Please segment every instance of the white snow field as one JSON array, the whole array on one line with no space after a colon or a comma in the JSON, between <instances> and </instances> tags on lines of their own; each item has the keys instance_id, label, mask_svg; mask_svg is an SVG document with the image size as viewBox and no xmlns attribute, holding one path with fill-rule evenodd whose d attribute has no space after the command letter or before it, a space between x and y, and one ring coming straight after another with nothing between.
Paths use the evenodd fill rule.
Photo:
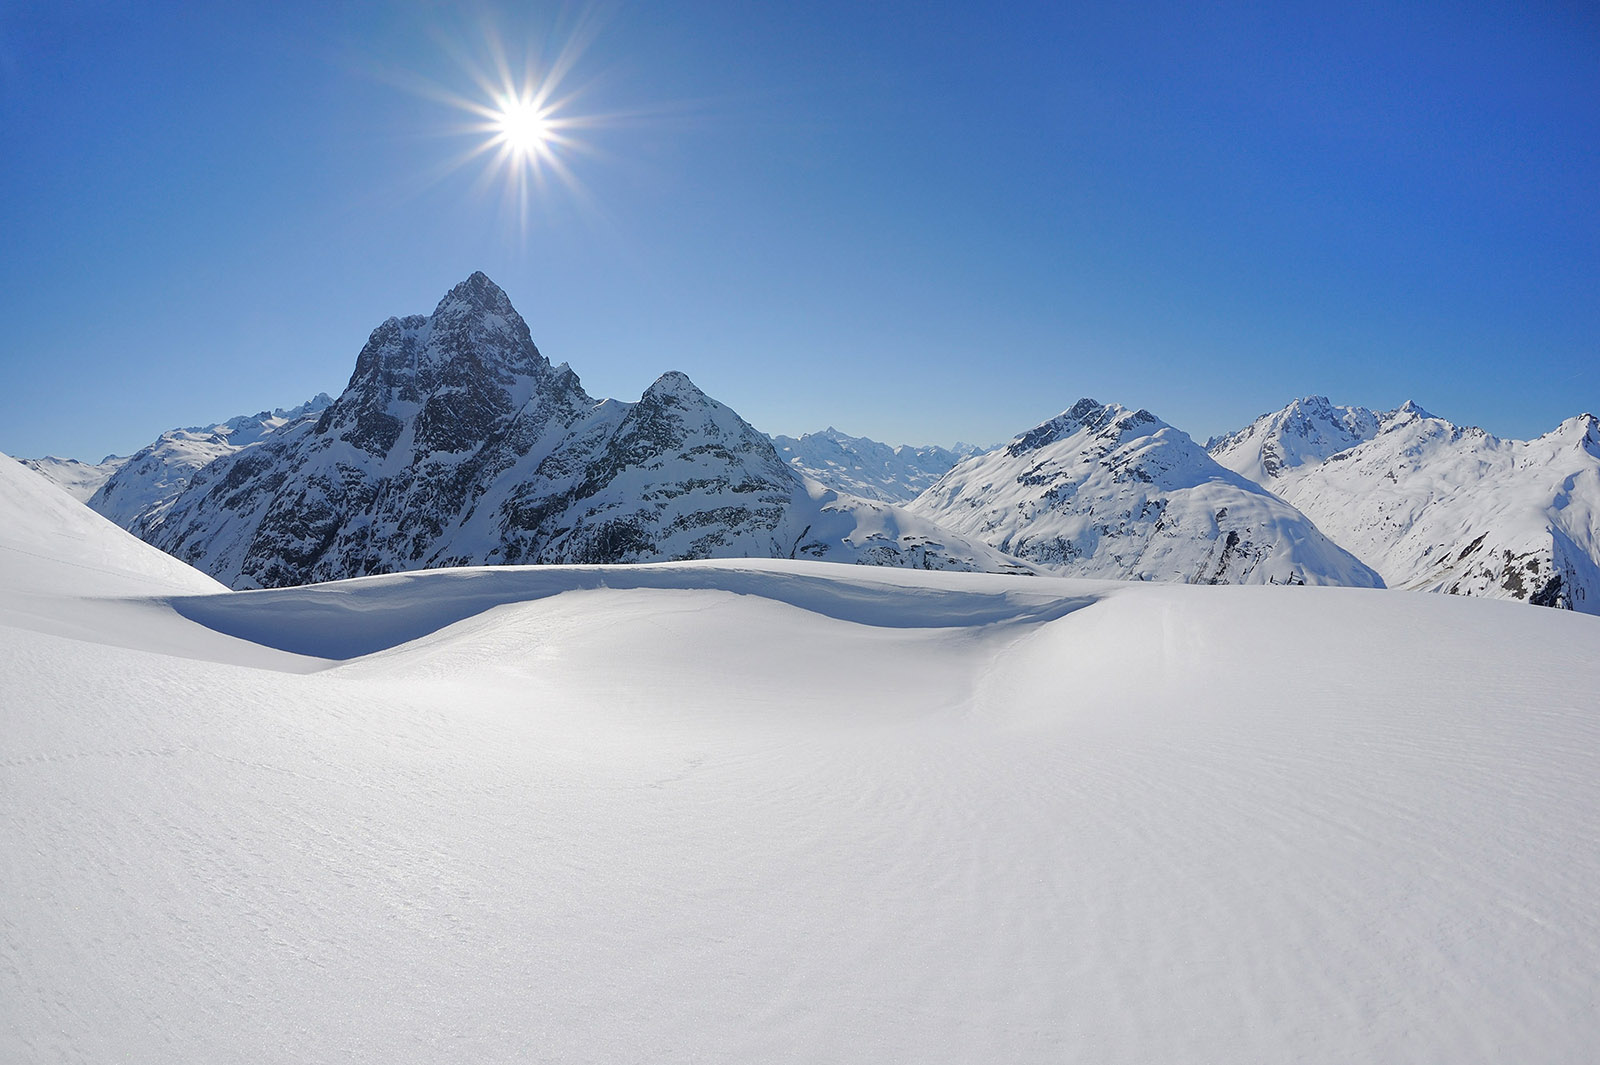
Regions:
<instances>
[{"instance_id":1,"label":"white snow field","mask_svg":"<svg viewBox=\"0 0 1600 1065\"><path fill-rule=\"evenodd\" d=\"M1600 1033L1600 618L1503 602L1341 588L1154 585L772 561L438 570L263 592L224 592L0 459L0 1062L1588 1062Z\"/></svg>"}]
</instances>

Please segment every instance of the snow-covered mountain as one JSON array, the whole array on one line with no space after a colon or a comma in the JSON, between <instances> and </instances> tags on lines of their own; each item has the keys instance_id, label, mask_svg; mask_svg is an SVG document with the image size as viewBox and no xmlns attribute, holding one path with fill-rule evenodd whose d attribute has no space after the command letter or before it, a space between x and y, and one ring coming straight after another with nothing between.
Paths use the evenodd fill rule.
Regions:
<instances>
[{"instance_id":1,"label":"snow-covered mountain","mask_svg":"<svg viewBox=\"0 0 1600 1065\"><path fill-rule=\"evenodd\" d=\"M400 570L478 564L644 561L712 557L797 557L938 569L1026 570L986 545L949 534L924 518L819 486L790 468L762 435L679 373L664 374L634 403L592 399L567 365L553 366L541 355L505 293L479 272L447 293L432 315L390 319L371 334L345 391L320 416L278 428L256 446L222 457L198 473L160 519L139 531L151 542L235 587L280 586Z\"/></svg>"},{"instance_id":2,"label":"snow-covered mountain","mask_svg":"<svg viewBox=\"0 0 1600 1065\"><path fill-rule=\"evenodd\" d=\"M1076 576L1202 583L1292 583L1382 586L1377 574L1323 535L1308 517L1246 478L1217 464L1187 435L1148 413L1084 399L1067 411L1020 436L1001 449L963 461L907 507L912 512L1053 571Z\"/></svg>"},{"instance_id":3,"label":"snow-covered mountain","mask_svg":"<svg viewBox=\"0 0 1600 1065\"><path fill-rule=\"evenodd\" d=\"M169 430L130 457L122 461L86 500L91 508L122 527L141 535L160 521L168 507L188 485L196 472L215 460L261 442L266 436L326 408L333 400L324 392L300 405L238 416L209 426L193 426Z\"/></svg>"},{"instance_id":4,"label":"snow-covered mountain","mask_svg":"<svg viewBox=\"0 0 1600 1065\"><path fill-rule=\"evenodd\" d=\"M822 432L805 434L798 438L779 435L771 438L781 457L799 472L831 488L860 497L894 503L909 502L965 458L985 449L959 443L952 449L935 446L890 445L866 438L849 436L830 426Z\"/></svg>"},{"instance_id":5,"label":"snow-covered mountain","mask_svg":"<svg viewBox=\"0 0 1600 1065\"><path fill-rule=\"evenodd\" d=\"M1476 428L1459 427L1410 403L1388 413L1336 406L1314 396L1260 418L1249 427L1213 443L1212 454L1222 464L1244 473L1260 472L1264 485L1310 516L1323 531L1378 571L1392 587L1515 599L1600 614L1600 428L1591 414L1569 419L1552 432L1531 441L1502 440Z\"/></svg>"},{"instance_id":6,"label":"snow-covered mountain","mask_svg":"<svg viewBox=\"0 0 1600 1065\"><path fill-rule=\"evenodd\" d=\"M1333 405L1324 397L1306 397L1261 417L1243 429L1208 441L1206 451L1222 465L1265 487L1284 470L1319 462L1376 436L1386 417L1362 407ZM1422 410L1409 403L1396 412Z\"/></svg>"},{"instance_id":7,"label":"snow-covered mountain","mask_svg":"<svg viewBox=\"0 0 1600 1065\"><path fill-rule=\"evenodd\" d=\"M108 455L98 463L87 463L77 459L48 456L36 459L24 458L15 460L45 477L81 502L87 502L110 477L128 460L128 456Z\"/></svg>"}]
</instances>

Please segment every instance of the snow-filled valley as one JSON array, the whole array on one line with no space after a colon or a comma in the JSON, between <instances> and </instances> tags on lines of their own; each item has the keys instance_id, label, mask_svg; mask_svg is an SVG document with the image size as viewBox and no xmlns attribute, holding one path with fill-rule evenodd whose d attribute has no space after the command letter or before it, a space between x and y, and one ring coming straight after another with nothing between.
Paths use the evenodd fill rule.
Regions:
<instances>
[{"instance_id":1,"label":"snow-filled valley","mask_svg":"<svg viewBox=\"0 0 1600 1065\"><path fill-rule=\"evenodd\" d=\"M463 1061L1588 1061L1599 1033L1600 618L1507 603L1342 587L1202 587L750 560L607 566L460 568L231 593L0 458L0 1061Z\"/></svg>"}]
</instances>

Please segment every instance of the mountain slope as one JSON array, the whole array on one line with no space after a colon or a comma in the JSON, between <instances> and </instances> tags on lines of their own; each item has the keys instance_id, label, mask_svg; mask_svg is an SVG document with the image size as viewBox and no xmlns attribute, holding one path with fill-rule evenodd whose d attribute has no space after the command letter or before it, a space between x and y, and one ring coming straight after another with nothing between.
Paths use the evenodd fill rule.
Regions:
<instances>
[{"instance_id":1,"label":"mountain slope","mask_svg":"<svg viewBox=\"0 0 1600 1065\"><path fill-rule=\"evenodd\" d=\"M1220 464L1265 487L1285 470L1324 460L1376 436L1386 416L1361 407L1331 405L1326 397L1315 396L1294 400L1282 410L1265 414L1244 429L1207 442L1206 451ZM1410 404L1400 410L1419 409Z\"/></svg>"},{"instance_id":2,"label":"mountain slope","mask_svg":"<svg viewBox=\"0 0 1600 1065\"><path fill-rule=\"evenodd\" d=\"M0 455L0 587L12 593L45 590L68 595L141 595L207 593L222 590L216 581L145 543L83 506L81 502L8 456Z\"/></svg>"},{"instance_id":3,"label":"mountain slope","mask_svg":"<svg viewBox=\"0 0 1600 1065\"><path fill-rule=\"evenodd\" d=\"M1529 442L1499 439L1479 429L1458 427L1409 403L1395 411L1374 415L1366 437L1345 449L1325 454L1301 446L1280 414L1268 415L1213 449L1218 460L1240 470L1256 468L1259 453L1297 455L1273 469L1264 484L1310 516L1321 529L1381 573L1390 585L1420 590L1515 599L1600 614L1600 428L1592 415L1570 419L1550 433Z\"/></svg>"},{"instance_id":4,"label":"mountain slope","mask_svg":"<svg viewBox=\"0 0 1600 1065\"><path fill-rule=\"evenodd\" d=\"M1325 537L1304 515L1248 480L1216 464L1191 438L1148 413L1085 399L1061 415L1016 438L1004 448L965 460L909 506L914 513L1053 571L1076 576L1202 583L1297 583L1381 587L1379 576Z\"/></svg>"},{"instance_id":5,"label":"mountain slope","mask_svg":"<svg viewBox=\"0 0 1600 1065\"><path fill-rule=\"evenodd\" d=\"M781 457L800 473L834 489L863 498L895 503L909 502L962 459L981 450L965 444L951 450L936 446L889 445L866 438L850 436L830 427L822 432L805 434L800 437L775 436L771 438Z\"/></svg>"},{"instance_id":6,"label":"mountain slope","mask_svg":"<svg viewBox=\"0 0 1600 1065\"><path fill-rule=\"evenodd\" d=\"M297 407L243 415L209 426L195 426L170 430L119 464L86 500L90 507L122 527L141 535L161 520L169 506L188 485L196 472L215 460L262 441L267 435L323 410L333 401L323 392Z\"/></svg>"},{"instance_id":7,"label":"mountain slope","mask_svg":"<svg viewBox=\"0 0 1600 1065\"><path fill-rule=\"evenodd\" d=\"M591 398L568 366L551 367L502 290L480 272L454 288L431 315L389 320L372 333L344 393L315 420L293 425L197 474L160 523L145 530L149 541L238 587L275 587L399 570L475 564L644 561L732 556L803 557L872 564L999 571L1026 569L985 545L945 533L921 519L810 485L783 462L766 438L679 373L664 374L635 404Z\"/></svg>"},{"instance_id":8,"label":"mountain slope","mask_svg":"<svg viewBox=\"0 0 1600 1065\"><path fill-rule=\"evenodd\" d=\"M728 1062L1586 1062L1600 1034L1591 976L1600 941L1593 886L1600 877L1600 619L1487 602L1324 588L1186 587L738 560L631 567L505 567L399 574L293 589L125 600L48 586L27 597L0 581L0 974L0 1061L353 1062L593 1061ZM40 612L81 618L73 634L37 625Z\"/></svg>"}]
</instances>

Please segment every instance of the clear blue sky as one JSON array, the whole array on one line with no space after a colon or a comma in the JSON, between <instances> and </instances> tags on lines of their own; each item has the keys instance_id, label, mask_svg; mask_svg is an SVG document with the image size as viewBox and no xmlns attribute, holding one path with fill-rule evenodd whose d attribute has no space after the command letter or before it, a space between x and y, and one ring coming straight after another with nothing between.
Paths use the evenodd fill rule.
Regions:
<instances>
[{"instance_id":1,"label":"clear blue sky","mask_svg":"<svg viewBox=\"0 0 1600 1065\"><path fill-rule=\"evenodd\" d=\"M1412 398L1438 413L1507 436L1533 436L1600 402L1600 23L1593 3L1323 4L626 3L592 8L553 5L148 3L6 0L0 21L0 451L90 458L137 448L162 430L339 391L368 332L387 316L427 312L451 285L480 268L505 287L549 359L570 362L593 394L633 399L663 370L680 369L769 433L838 428L899 443L1004 440L1086 396L1148 408L1201 440L1310 392L1381 408ZM493 39L513 58L551 59L566 39L594 30L565 84L581 91L566 113L611 117L576 132L591 151L565 156L583 193L553 183L522 223L476 164L436 180L440 166L475 141L448 131L467 117L417 90L425 82L471 98Z\"/></svg>"}]
</instances>

